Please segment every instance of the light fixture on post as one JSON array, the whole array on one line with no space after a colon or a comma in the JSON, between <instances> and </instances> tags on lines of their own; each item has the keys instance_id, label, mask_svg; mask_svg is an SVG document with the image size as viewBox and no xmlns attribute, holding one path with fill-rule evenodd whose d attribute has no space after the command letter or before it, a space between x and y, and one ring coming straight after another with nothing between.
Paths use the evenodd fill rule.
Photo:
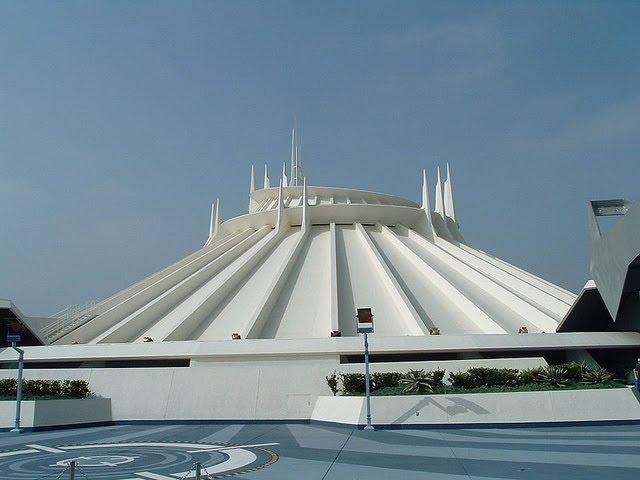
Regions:
<instances>
[{"instance_id":1,"label":"light fixture on post","mask_svg":"<svg viewBox=\"0 0 640 480\"><path fill-rule=\"evenodd\" d=\"M11 342L11 346L19 355L18 361L17 382L16 409L14 428L9 432L16 433L22 433L23 431L20 426L21 414L22 388L23 367L24 359L24 351L17 347L17 343L21 341L22 339L20 335L13 334L9 334L6 341Z\"/></svg>"},{"instance_id":2,"label":"light fixture on post","mask_svg":"<svg viewBox=\"0 0 640 480\"><path fill-rule=\"evenodd\" d=\"M358 308L356 317L357 321L357 333L364 333L364 345L365 367L365 383L366 405L366 413L367 423L363 430L374 430L371 421L370 387L369 357L368 344L368 334L374 332L373 320L373 316L371 308Z\"/></svg>"}]
</instances>

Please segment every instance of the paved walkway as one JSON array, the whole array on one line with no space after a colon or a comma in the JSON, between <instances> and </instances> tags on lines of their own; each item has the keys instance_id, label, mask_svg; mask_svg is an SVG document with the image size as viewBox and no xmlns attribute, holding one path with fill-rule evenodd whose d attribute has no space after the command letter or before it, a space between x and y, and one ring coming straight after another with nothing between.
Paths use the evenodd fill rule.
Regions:
<instances>
[{"instance_id":1,"label":"paved walkway","mask_svg":"<svg viewBox=\"0 0 640 480\"><path fill-rule=\"evenodd\" d=\"M482 429L387 430L371 432L340 427L294 424L263 424L239 425L188 424L184 425L126 425L17 434L0 433L0 478L4 480L39 480L69 477L68 464L73 458L80 464L76 479L125 480L172 480L194 477L189 471L194 462L202 462L210 474L219 476L233 474L235 479L278 480L390 479L399 480L515 479L608 480L640 478L640 425L602 425L598 426Z\"/></svg>"}]
</instances>

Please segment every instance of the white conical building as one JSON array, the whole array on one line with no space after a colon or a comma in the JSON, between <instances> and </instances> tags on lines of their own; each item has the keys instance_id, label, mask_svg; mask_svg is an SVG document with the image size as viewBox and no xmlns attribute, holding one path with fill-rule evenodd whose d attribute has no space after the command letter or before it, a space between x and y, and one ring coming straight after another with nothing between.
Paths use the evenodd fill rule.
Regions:
<instances>
[{"instance_id":1,"label":"white conical building","mask_svg":"<svg viewBox=\"0 0 640 480\"><path fill-rule=\"evenodd\" d=\"M452 183L449 167L443 183L438 169L433 212L424 174L422 205L393 195L343 188L307 186L299 156L299 145L295 131L292 136L291 181L272 188L265 168L264 188L256 190L255 169L251 167L250 213L221 222L219 200L213 205L209 236L204 247L178 262L116 294L84 312L81 318L56 332L55 344L80 343L90 344L144 342L230 340L235 332L245 339L295 339L326 338L339 330L342 337L356 335L353 318L356 307L371 307L376 315L377 336L425 336L436 327L442 335L477 334L516 334L524 325L530 333L554 331L576 297L571 293L464 243L455 216Z\"/></svg>"}]
</instances>

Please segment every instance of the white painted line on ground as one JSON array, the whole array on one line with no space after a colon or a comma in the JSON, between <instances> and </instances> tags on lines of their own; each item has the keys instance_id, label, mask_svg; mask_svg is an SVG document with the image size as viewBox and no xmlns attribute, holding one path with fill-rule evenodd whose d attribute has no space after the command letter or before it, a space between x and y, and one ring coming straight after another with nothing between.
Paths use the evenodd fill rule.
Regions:
<instances>
[{"instance_id":1,"label":"white painted line on ground","mask_svg":"<svg viewBox=\"0 0 640 480\"><path fill-rule=\"evenodd\" d=\"M38 451L39 450L31 449L27 449L25 450L20 450L0 453L0 457L7 457L17 455L32 453L37 453Z\"/></svg>"},{"instance_id":2,"label":"white painted line on ground","mask_svg":"<svg viewBox=\"0 0 640 480\"><path fill-rule=\"evenodd\" d=\"M26 445L26 446L40 451L52 453L66 453L64 452L66 451L55 448L36 444L30 444Z\"/></svg>"},{"instance_id":3,"label":"white painted line on ground","mask_svg":"<svg viewBox=\"0 0 640 480\"><path fill-rule=\"evenodd\" d=\"M189 450L188 453L192 453L205 452L225 450L234 449L241 449L245 448L258 447L279 445L279 443L266 443L262 444L242 445L220 446L216 446L208 447L202 446L205 447L200 449L194 450Z\"/></svg>"},{"instance_id":4,"label":"white painted line on ground","mask_svg":"<svg viewBox=\"0 0 640 480\"><path fill-rule=\"evenodd\" d=\"M225 452L228 457L225 461L211 466L204 465L204 467L210 475L226 472L244 467L257 460L257 456L251 452L247 450L230 448ZM170 475L180 478L183 478L187 476L188 472L177 472Z\"/></svg>"},{"instance_id":5,"label":"white painted line on ground","mask_svg":"<svg viewBox=\"0 0 640 480\"><path fill-rule=\"evenodd\" d=\"M87 449L98 448L113 448L136 447L145 447L176 448L180 449L187 448L200 448L198 447L206 448L219 447L216 445L207 445L191 443L160 442L159 442L156 441L152 442L120 443L98 444L89 444L66 446L59 447L62 449L67 450Z\"/></svg>"},{"instance_id":6,"label":"white painted line on ground","mask_svg":"<svg viewBox=\"0 0 640 480\"><path fill-rule=\"evenodd\" d=\"M170 477L163 475L157 474L150 472L137 472L134 474L140 477L152 480L176 480L175 477Z\"/></svg>"}]
</instances>

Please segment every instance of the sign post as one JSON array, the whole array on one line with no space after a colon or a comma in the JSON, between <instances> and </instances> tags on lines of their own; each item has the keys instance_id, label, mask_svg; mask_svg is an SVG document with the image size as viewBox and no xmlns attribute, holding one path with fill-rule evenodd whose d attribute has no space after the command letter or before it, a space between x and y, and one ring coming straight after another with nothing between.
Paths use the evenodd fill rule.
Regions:
<instances>
[{"instance_id":1,"label":"sign post","mask_svg":"<svg viewBox=\"0 0 640 480\"><path fill-rule=\"evenodd\" d=\"M370 383L369 359L368 342L368 334L374 332L373 321L373 316L371 308L359 308L357 311L357 333L364 333L364 346L365 368L365 383L366 405L366 412L367 424L364 428L364 430L374 430L371 421Z\"/></svg>"},{"instance_id":2,"label":"sign post","mask_svg":"<svg viewBox=\"0 0 640 480\"><path fill-rule=\"evenodd\" d=\"M7 341L12 343L12 347L19 355L18 363L17 380L16 410L16 411L14 428L9 432L18 433L23 433L20 424L22 393L22 384L24 356L24 351L17 347L17 343L21 341L21 335L7 335Z\"/></svg>"}]
</instances>

